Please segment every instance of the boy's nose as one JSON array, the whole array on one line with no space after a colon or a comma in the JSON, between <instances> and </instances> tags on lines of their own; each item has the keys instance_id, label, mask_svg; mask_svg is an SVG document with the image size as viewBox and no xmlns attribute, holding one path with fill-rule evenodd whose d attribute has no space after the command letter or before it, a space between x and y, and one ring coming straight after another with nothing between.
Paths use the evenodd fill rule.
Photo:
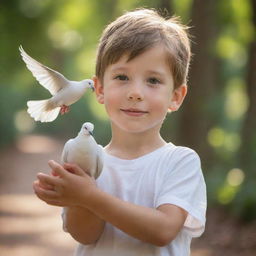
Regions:
<instances>
[{"instance_id":1,"label":"boy's nose","mask_svg":"<svg viewBox=\"0 0 256 256\"><path fill-rule=\"evenodd\" d=\"M133 100L138 101L142 101L142 97L138 95L139 96L133 95L129 95L128 99L132 101Z\"/></svg>"},{"instance_id":2,"label":"boy's nose","mask_svg":"<svg viewBox=\"0 0 256 256\"><path fill-rule=\"evenodd\" d=\"M144 97L143 95L143 91L142 93L141 88L136 87L138 86L133 86L129 91L127 95L128 100L133 101L142 101Z\"/></svg>"}]
</instances>

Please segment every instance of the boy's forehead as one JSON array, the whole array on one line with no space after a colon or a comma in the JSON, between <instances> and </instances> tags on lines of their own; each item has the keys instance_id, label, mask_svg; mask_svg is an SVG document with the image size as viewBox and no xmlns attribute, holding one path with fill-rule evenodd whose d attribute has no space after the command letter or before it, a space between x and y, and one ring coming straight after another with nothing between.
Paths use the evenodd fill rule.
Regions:
<instances>
[{"instance_id":1,"label":"boy's forehead","mask_svg":"<svg viewBox=\"0 0 256 256\"><path fill-rule=\"evenodd\" d=\"M111 69L123 69L125 65L129 62L129 55L130 57L129 53L124 53L116 62L112 63L109 64L109 65Z\"/></svg>"},{"instance_id":2,"label":"boy's forehead","mask_svg":"<svg viewBox=\"0 0 256 256\"><path fill-rule=\"evenodd\" d=\"M152 65L152 72L154 72L154 70L159 70L155 72L162 73L159 71L161 70L160 65L158 68L157 64L161 63L169 69L170 67L170 61L168 57L167 51L164 47L160 45L155 46L148 49L131 59L131 52L126 52L114 63L110 63L107 68L110 70L121 71L127 69L133 62L134 61L136 62L137 60L143 62L144 62L144 65L148 67L150 68Z\"/></svg>"}]
</instances>

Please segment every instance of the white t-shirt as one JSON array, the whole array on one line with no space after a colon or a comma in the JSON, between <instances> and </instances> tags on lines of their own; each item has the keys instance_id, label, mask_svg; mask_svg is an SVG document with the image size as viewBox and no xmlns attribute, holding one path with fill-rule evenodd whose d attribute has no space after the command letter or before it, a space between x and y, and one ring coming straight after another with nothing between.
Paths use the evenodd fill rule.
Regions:
<instances>
[{"instance_id":1,"label":"white t-shirt","mask_svg":"<svg viewBox=\"0 0 256 256\"><path fill-rule=\"evenodd\" d=\"M198 155L191 149L183 147L178 147L170 143L150 153L138 158L131 160L125 160L104 153L104 168L101 175L97 180L97 184L100 189L123 200L139 205L152 208L156 208L163 204L172 204L180 207L184 209L188 212L188 216L182 229L177 236L168 246L162 247L158 247L148 243L143 242L130 236L106 222L105 228L99 240L94 245L85 245L79 244L75 254L77 256L178 256L188 256L190 253L190 245L192 237L198 237L203 233L205 224L206 200L206 188Z\"/></svg>"}]
</instances>

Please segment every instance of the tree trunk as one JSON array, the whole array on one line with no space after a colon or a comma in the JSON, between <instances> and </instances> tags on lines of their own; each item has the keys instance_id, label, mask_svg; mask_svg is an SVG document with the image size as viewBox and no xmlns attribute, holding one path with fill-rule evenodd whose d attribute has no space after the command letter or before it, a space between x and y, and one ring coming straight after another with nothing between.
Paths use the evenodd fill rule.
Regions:
<instances>
[{"instance_id":1,"label":"tree trunk","mask_svg":"<svg viewBox=\"0 0 256 256\"><path fill-rule=\"evenodd\" d=\"M216 26L215 22L216 18L216 0L193 0L191 19L192 19L191 27L192 43L192 50L193 56L191 64L188 86L188 94L181 109L180 125L178 137L178 141L183 145L188 146L196 150L202 158L202 160L209 163L210 156L212 155L212 151L207 142L207 135L210 128L212 126L211 109L217 85L217 61L214 56L214 47L216 35Z\"/></svg>"},{"instance_id":2,"label":"tree trunk","mask_svg":"<svg viewBox=\"0 0 256 256\"><path fill-rule=\"evenodd\" d=\"M249 102L248 110L246 114L241 134L241 140L242 142L240 150L240 163L242 168L247 172L255 172L256 160L256 86L256 39L254 35L252 43L250 43L248 55L249 59L248 60L248 71L246 85L247 83L247 90ZM252 18L254 27L254 31L256 31L256 0L251 0L253 17Z\"/></svg>"}]
</instances>

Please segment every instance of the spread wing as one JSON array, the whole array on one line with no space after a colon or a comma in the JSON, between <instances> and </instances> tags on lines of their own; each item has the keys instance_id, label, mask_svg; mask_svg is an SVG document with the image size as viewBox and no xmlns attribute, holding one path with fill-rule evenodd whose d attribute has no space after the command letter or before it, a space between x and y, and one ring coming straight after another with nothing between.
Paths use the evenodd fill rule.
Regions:
<instances>
[{"instance_id":1,"label":"spread wing","mask_svg":"<svg viewBox=\"0 0 256 256\"><path fill-rule=\"evenodd\" d=\"M65 87L69 84L69 82L63 75L56 71L40 63L28 55L20 45L19 49L23 60L26 64L27 68L31 71L33 75L40 84L45 88L53 95L54 95L60 90Z\"/></svg>"}]
</instances>

